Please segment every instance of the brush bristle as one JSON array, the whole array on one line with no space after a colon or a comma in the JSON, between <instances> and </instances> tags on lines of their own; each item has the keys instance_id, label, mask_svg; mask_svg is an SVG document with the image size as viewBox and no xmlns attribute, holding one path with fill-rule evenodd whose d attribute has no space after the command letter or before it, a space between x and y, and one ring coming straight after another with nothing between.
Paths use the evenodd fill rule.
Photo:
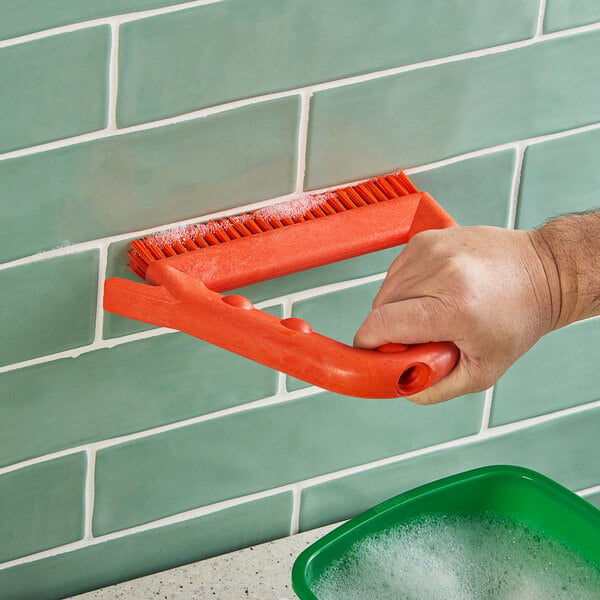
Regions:
<instances>
[{"instance_id":1,"label":"brush bristle","mask_svg":"<svg viewBox=\"0 0 600 600\"><path fill-rule=\"evenodd\" d=\"M409 195L418 191L402 170L392 174L374 178L359 184L319 194L307 195L248 213L233 216L214 221L169 230L131 242L129 269L144 280L148 265L157 260L230 241L242 237L246 237L309 220L315 219L394 198Z\"/></svg>"}]
</instances>

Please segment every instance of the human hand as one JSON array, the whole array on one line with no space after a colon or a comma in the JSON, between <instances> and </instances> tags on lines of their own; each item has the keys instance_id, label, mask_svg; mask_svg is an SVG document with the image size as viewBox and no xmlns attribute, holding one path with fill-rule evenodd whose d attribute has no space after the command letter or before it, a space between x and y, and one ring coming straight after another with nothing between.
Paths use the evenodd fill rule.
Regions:
<instances>
[{"instance_id":1,"label":"human hand","mask_svg":"<svg viewBox=\"0 0 600 600\"><path fill-rule=\"evenodd\" d=\"M419 404L434 404L468 393L482 391L494 384L505 371L541 337L555 327L557 317L552 301L551 278L545 270L535 232L511 230L485 226L478 226L425 231L414 236L391 266L379 292L373 302L373 309L356 333L354 345L370 349L390 342L413 344L434 341L453 341L460 350L460 360L449 375L423 392L410 396L410 400Z\"/></svg>"}]
</instances>

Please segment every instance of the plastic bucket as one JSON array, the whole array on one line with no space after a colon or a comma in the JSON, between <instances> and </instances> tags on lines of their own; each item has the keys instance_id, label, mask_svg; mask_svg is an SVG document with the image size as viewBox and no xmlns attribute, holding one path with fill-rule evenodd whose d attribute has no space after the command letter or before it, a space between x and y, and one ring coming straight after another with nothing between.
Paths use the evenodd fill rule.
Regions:
<instances>
[{"instance_id":1,"label":"plastic bucket","mask_svg":"<svg viewBox=\"0 0 600 600\"><path fill-rule=\"evenodd\" d=\"M579 496L550 479L534 471L517 466L489 466L465 472L433 482L394 497L366 511L332 531L303 551L295 561L292 571L292 584L295 592L301 600L319 600L313 590L313 584L331 564L346 553L352 545L364 538L387 530L416 517L427 514L464 515L474 516L492 512L512 519L527 526L544 537L559 541L600 569L600 511Z\"/></svg>"}]
</instances>

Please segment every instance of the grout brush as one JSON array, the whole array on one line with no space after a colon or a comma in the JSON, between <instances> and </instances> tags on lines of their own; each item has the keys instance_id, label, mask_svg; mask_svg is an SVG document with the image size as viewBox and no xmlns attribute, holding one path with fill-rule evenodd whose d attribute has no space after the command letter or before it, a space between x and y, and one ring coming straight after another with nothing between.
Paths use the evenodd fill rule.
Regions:
<instances>
[{"instance_id":1,"label":"grout brush","mask_svg":"<svg viewBox=\"0 0 600 600\"><path fill-rule=\"evenodd\" d=\"M346 395L368 398L387 398L412 395L423 390L447 375L457 362L459 351L452 342L435 342L413 345L387 344L377 349L354 348L319 334L305 321L294 317L282 319L254 308L250 300L240 295L220 293L251 284L405 243L419 231L456 226L455 222L427 193L419 192L403 172L398 172L321 194L308 195L292 201L243 214L146 237L131 243L129 268L148 284L113 277L105 282L104 306L106 310L137 320L179 330L330 391Z\"/></svg>"}]
</instances>

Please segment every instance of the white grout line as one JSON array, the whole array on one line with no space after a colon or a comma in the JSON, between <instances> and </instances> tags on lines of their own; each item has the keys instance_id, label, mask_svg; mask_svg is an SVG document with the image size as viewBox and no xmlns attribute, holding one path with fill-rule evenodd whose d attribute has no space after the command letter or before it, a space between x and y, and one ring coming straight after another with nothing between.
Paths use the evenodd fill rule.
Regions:
<instances>
[{"instance_id":1,"label":"white grout line","mask_svg":"<svg viewBox=\"0 0 600 600\"><path fill-rule=\"evenodd\" d=\"M304 187L306 163L307 148L310 101L312 93L306 91L301 93L301 109L299 122L297 158L297 164L296 189L295 191L298 195L304 191Z\"/></svg>"},{"instance_id":2,"label":"white grout line","mask_svg":"<svg viewBox=\"0 0 600 600\"><path fill-rule=\"evenodd\" d=\"M104 282L106 278L107 259L109 243L103 243L100 248L98 268L97 299L95 321L95 333L92 347L97 344L101 343L103 339L104 311L103 303L104 301Z\"/></svg>"},{"instance_id":3,"label":"white grout line","mask_svg":"<svg viewBox=\"0 0 600 600\"><path fill-rule=\"evenodd\" d=\"M299 532L300 512L302 489L301 485L293 485L292 488L293 501L290 528L290 535L294 535Z\"/></svg>"},{"instance_id":4,"label":"white grout line","mask_svg":"<svg viewBox=\"0 0 600 600\"><path fill-rule=\"evenodd\" d=\"M292 317L292 300L288 297L283 297L281 302L275 301L273 305L281 304L282 309L282 319L286 319ZM277 381L277 395L287 394L287 374L282 372L278 372ZM255 306L260 309L267 307L264 303L260 303Z\"/></svg>"},{"instance_id":5,"label":"white grout line","mask_svg":"<svg viewBox=\"0 0 600 600\"><path fill-rule=\"evenodd\" d=\"M85 485L85 512L84 539L89 540L93 538L92 528L93 522L93 517L95 498L95 477L96 455L96 451L91 448L86 449L87 467Z\"/></svg>"},{"instance_id":6,"label":"white grout line","mask_svg":"<svg viewBox=\"0 0 600 600\"><path fill-rule=\"evenodd\" d=\"M595 494L600 493L600 484L581 490L580 489L577 493L582 496L584 497L586 496Z\"/></svg>"},{"instance_id":7,"label":"white grout line","mask_svg":"<svg viewBox=\"0 0 600 600\"><path fill-rule=\"evenodd\" d=\"M117 23L111 23L111 40L109 64L108 95L108 110L106 127L106 131L114 132L117 128L116 119L116 113L118 93L119 63L119 51L120 25Z\"/></svg>"},{"instance_id":8,"label":"white grout line","mask_svg":"<svg viewBox=\"0 0 600 600\"><path fill-rule=\"evenodd\" d=\"M194 0L196 1L186 2L160 8L96 18L81 22L69 24L0 41L0 49L54 36L99 26L106 25L116 25L160 15L183 11L188 9L215 3L223 1L224 0Z\"/></svg>"},{"instance_id":9,"label":"white grout line","mask_svg":"<svg viewBox=\"0 0 600 600\"><path fill-rule=\"evenodd\" d=\"M524 155L526 148L526 144L520 142L516 144L516 159L510 198L507 228L514 229L516 221L518 203L520 191L520 186L522 174Z\"/></svg>"},{"instance_id":10,"label":"white grout line","mask_svg":"<svg viewBox=\"0 0 600 600\"><path fill-rule=\"evenodd\" d=\"M82 355L97 350L113 348L129 342L133 342L158 336L170 333L176 333L176 330L165 328L156 328L115 338L99 340L89 345L68 350L3 366L0 367L0 374L40 364L42 364L68 358L77 358Z\"/></svg>"},{"instance_id":11,"label":"white grout line","mask_svg":"<svg viewBox=\"0 0 600 600\"><path fill-rule=\"evenodd\" d=\"M535 36L536 40L538 38L544 37L543 27L546 9L546 0L540 0L539 11L538 15L537 28Z\"/></svg>"},{"instance_id":12,"label":"white grout line","mask_svg":"<svg viewBox=\"0 0 600 600\"><path fill-rule=\"evenodd\" d=\"M482 419L479 433L483 434L489 429L489 425L491 410L492 400L493 402L494 385L486 390L484 399L484 403L482 415Z\"/></svg>"},{"instance_id":13,"label":"white grout line","mask_svg":"<svg viewBox=\"0 0 600 600\"><path fill-rule=\"evenodd\" d=\"M230 507L291 491L294 496L290 532L298 532L299 510L299 494L306 488L385 466L400 463L410 459L447 449L464 446L475 442L500 436L513 431L526 429L534 425L600 407L600 400L595 402L528 419L504 426L489 429L485 434L479 433L382 459L293 483L231 499L179 513L148 523L90 539L86 538L74 543L23 557L1 564L0 571L14 566L73 551L92 545L173 524L187 521L197 517L216 513ZM577 492L582 495L600 491L600 485ZM93 444L90 450L94 451L103 444ZM45 462L45 458L35 462ZM1 469L0 474L7 470Z\"/></svg>"}]
</instances>

